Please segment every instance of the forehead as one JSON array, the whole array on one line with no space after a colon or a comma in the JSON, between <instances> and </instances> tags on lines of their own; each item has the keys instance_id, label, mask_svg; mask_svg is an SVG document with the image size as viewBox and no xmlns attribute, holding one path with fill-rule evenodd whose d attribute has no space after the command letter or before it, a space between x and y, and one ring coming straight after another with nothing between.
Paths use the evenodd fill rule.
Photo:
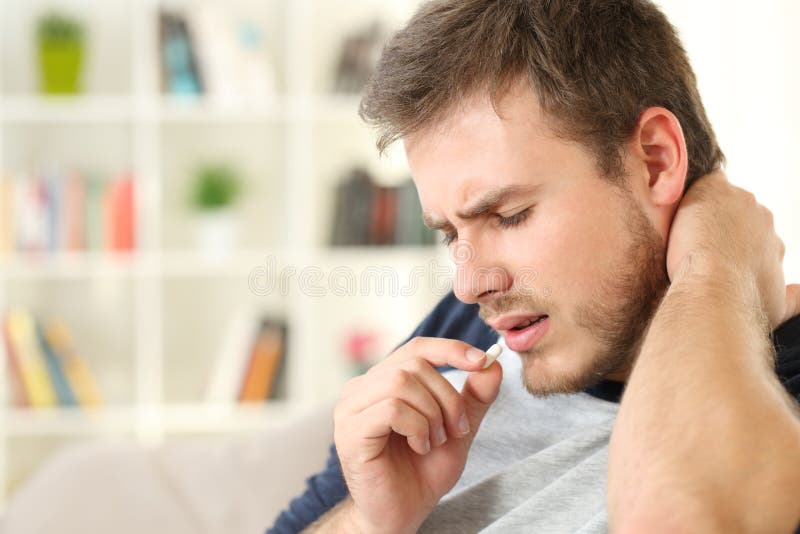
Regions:
<instances>
[{"instance_id":1,"label":"forehead","mask_svg":"<svg viewBox=\"0 0 800 534\"><path fill-rule=\"evenodd\" d=\"M520 88L508 92L494 107L487 94L472 97L448 114L445 120L407 136L403 140L409 164L424 208L435 212L437 203L447 200L462 205L489 189L517 185L527 185L552 174L560 158L564 157L565 142L556 137L546 123L532 90Z\"/></svg>"}]
</instances>

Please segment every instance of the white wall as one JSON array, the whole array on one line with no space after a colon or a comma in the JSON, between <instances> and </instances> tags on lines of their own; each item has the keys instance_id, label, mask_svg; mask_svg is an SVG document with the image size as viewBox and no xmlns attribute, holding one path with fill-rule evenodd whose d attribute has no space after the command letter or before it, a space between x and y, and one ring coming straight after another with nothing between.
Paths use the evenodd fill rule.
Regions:
<instances>
[{"instance_id":1,"label":"white wall","mask_svg":"<svg viewBox=\"0 0 800 534\"><path fill-rule=\"evenodd\" d=\"M797 58L800 51L800 2L793 0L762 0L757 2L736 0L660 0L660 5L680 33L695 70L705 106L728 161L727 171L730 181L753 192L761 202L774 212L777 229L787 248L784 266L787 282L800 282L800 158L800 105L797 100L800 89L800 65Z\"/></svg>"}]
</instances>

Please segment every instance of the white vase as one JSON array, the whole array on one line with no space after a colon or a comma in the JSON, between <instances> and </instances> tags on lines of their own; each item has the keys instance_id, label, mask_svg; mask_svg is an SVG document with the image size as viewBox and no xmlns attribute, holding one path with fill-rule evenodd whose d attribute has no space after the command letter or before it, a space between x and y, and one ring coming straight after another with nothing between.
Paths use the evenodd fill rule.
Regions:
<instances>
[{"instance_id":1,"label":"white vase","mask_svg":"<svg viewBox=\"0 0 800 534\"><path fill-rule=\"evenodd\" d=\"M218 260L230 257L238 245L239 224L234 212L228 209L219 209L199 213L196 222L196 246L201 257L211 260Z\"/></svg>"}]
</instances>

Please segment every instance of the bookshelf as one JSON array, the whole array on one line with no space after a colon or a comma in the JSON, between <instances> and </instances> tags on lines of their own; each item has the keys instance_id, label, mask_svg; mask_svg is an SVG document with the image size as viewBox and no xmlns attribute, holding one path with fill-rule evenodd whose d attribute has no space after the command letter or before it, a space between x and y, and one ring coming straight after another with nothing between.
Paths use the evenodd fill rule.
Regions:
<instances>
[{"instance_id":1,"label":"bookshelf","mask_svg":"<svg viewBox=\"0 0 800 534\"><path fill-rule=\"evenodd\" d=\"M192 7L193 1L115 0L99 3L75 0L1 0L0 37L0 182L15 172L33 172L52 161L111 177L132 171L135 190L136 247L124 254L99 251L0 252L0 310L17 306L67 321L105 396L105 406L95 409L70 408L28 409L5 404L0 411L0 503L5 504L17 485L63 442L100 437L131 439L150 447L178 435L262 432L335 397L351 372L342 355L342 335L361 325L377 332L379 351L385 354L409 332L445 291L430 268L447 269L450 263L442 247L404 246L330 248L328 244L335 186L351 164L362 164L391 184L402 177L397 163L377 161L372 135L357 117L358 96L332 94L330 88L342 35L378 17L389 30L413 12L416 0L387 3L380 0L356 0L345 10L326 0L236 0L223 6L259 26L266 36L276 87L275 94L242 104L221 105L204 98L173 98L160 93L158 69L158 12L161 7ZM283 317L289 328L283 398L262 403L209 405L203 396L229 318L244 308ZM245 195L237 210L241 226L237 247L222 258L209 259L196 251L193 241L193 220L185 201L188 176L203 158L237 161L244 178ZM36 15L52 7L79 14L85 20L91 57L87 64L83 94L73 97L39 97L30 32ZM391 268L401 283L414 279L419 288L396 297L373 291L343 295L301 287L299 279L304 269L328 275L338 268L350 268L357 276L367 269ZM269 261L297 271L287 292L254 290L250 278ZM0 365L0 395L8 399L9 384L5 365Z\"/></svg>"}]
</instances>

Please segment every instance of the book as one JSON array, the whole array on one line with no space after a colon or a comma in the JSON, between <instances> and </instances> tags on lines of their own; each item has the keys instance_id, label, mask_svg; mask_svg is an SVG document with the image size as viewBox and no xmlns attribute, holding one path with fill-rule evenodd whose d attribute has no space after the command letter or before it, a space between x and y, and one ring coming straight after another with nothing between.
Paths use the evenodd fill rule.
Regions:
<instances>
[{"instance_id":1,"label":"book","mask_svg":"<svg viewBox=\"0 0 800 534\"><path fill-rule=\"evenodd\" d=\"M245 17L233 17L225 5L205 2L195 5L187 14L187 22L192 31L194 47L204 82L204 93L214 106L225 107L256 105L274 96L277 84L265 41L264 30L255 22Z\"/></svg>"},{"instance_id":2,"label":"book","mask_svg":"<svg viewBox=\"0 0 800 534\"><path fill-rule=\"evenodd\" d=\"M76 403L83 407L96 407L102 405L104 401L100 389L84 359L76 352L71 333L65 324L58 320L52 320L44 327L44 337L58 360L71 390L74 395Z\"/></svg>"},{"instance_id":3,"label":"book","mask_svg":"<svg viewBox=\"0 0 800 534\"><path fill-rule=\"evenodd\" d=\"M55 393L58 404L62 406L73 406L77 404L76 398L68 381L63 368L61 360L56 354L45 336L41 323L34 319L35 325L36 336L48 370L51 384Z\"/></svg>"},{"instance_id":4,"label":"book","mask_svg":"<svg viewBox=\"0 0 800 534\"><path fill-rule=\"evenodd\" d=\"M412 179L408 179L397 188L397 200L394 242L400 245L426 245L435 243L435 232L426 227L422 219L422 210L417 191Z\"/></svg>"},{"instance_id":5,"label":"book","mask_svg":"<svg viewBox=\"0 0 800 534\"><path fill-rule=\"evenodd\" d=\"M7 367L8 382L10 386L10 400L15 406L22 407L26 407L30 405L23 378L18 355L17 355L10 338L10 333L8 329L8 321L3 319L0 330L0 334L2 334L3 341L0 345L0 361L5 360Z\"/></svg>"},{"instance_id":6,"label":"book","mask_svg":"<svg viewBox=\"0 0 800 534\"><path fill-rule=\"evenodd\" d=\"M65 195L65 202L63 223L64 243L66 250L73 251L81 250L86 248L85 212L86 192L86 185L82 176L76 172L72 172L67 179Z\"/></svg>"},{"instance_id":7,"label":"book","mask_svg":"<svg viewBox=\"0 0 800 534\"><path fill-rule=\"evenodd\" d=\"M246 374L252 350L261 328L262 320L257 313L250 309L243 309L235 313L226 326L218 352L217 359L206 390L205 398L206 402L214 404L232 404L236 402L241 388L242 377Z\"/></svg>"},{"instance_id":8,"label":"book","mask_svg":"<svg viewBox=\"0 0 800 534\"><path fill-rule=\"evenodd\" d=\"M376 187L372 199L372 203L370 211L369 232L369 239L368 243L371 245L389 245L394 244L395 226L397 214L397 208L396 204L397 198L395 188L389 187Z\"/></svg>"},{"instance_id":9,"label":"book","mask_svg":"<svg viewBox=\"0 0 800 534\"><path fill-rule=\"evenodd\" d=\"M268 319L262 322L261 329L252 350L247 372L244 377L238 399L242 402L255 402L267 400L271 397L272 392L284 354L285 326Z\"/></svg>"},{"instance_id":10,"label":"book","mask_svg":"<svg viewBox=\"0 0 800 534\"><path fill-rule=\"evenodd\" d=\"M106 244L108 249L115 252L132 250L134 246L134 201L133 180L129 175L111 182L105 199L106 229Z\"/></svg>"},{"instance_id":11,"label":"book","mask_svg":"<svg viewBox=\"0 0 800 534\"><path fill-rule=\"evenodd\" d=\"M332 246L395 245L429 245L435 243L435 232L427 228L422 221L422 209L413 181L409 179L397 186L379 186L365 169L356 167L351 170L345 180L338 185L336 190L331 240Z\"/></svg>"},{"instance_id":12,"label":"book","mask_svg":"<svg viewBox=\"0 0 800 534\"><path fill-rule=\"evenodd\" d=\"M367 26L346 36L342 42L336 69L333 88L335 92L357 94L367 82L378 60L385 37L381 24L377 20L372 22Z\"/></svg>"},{"instance_id":13,"label":"book","mask_svg":"<svg viewBox=\"0 0 800 534\"><path fill-rule=\"evenodd\" d=\"M362 168L353 168L348 174L347 178L337 186L335 195L334 218L332 228L331 243L335 246L367 245L369 241L370 223L374 195L377 188L368 172Z\"/></svg>"},{"instance_id":14,"label":"book","mask_svg":"<svg viewBox=\"0 0 800 534\"><path fill-rule=\"evenodd\" d=\"M104 191L105 189L103 181L97 176L92 176L85 181L84 226L84 242L86 250L99 250L103 248L104 242L103 243L104 216L103 212L104 206Z\"/></svg>"},{"instance_id":15,"label":"book","mask_svg":"<svg viewBox=\"0 0 800 534\"><path fill-rule=\"evenodd\" d=\"M47 367L36 336L35 327L35 319L31 313L21 310L10 310L7 316L7 329L14 353L17 357L25 390L31 406L36 408L56 406L56 394L53 388Z\"/></svg>"},{"instance_id":16,"label":"book","mask_svg":"<svg viewBox=\"0 0 800 534\"><path fill-rule=\"evenodd\" d=\"M130 173L110 182L96 177L86 179L77 172L50 171L47 175L36 176L23 173L16 175L13 180L0 180L0 253L24 252L29 253L89 250L129 251L135 247L135 182Z\"/></svg>"},{"instance_id":17,"label":"book","mask_svg":"<svg viewBox=\"0 0 800 534\"><path fill-rule=\"evenodd\" d=\"M15 221L14 228L15 232L14 239L15 248L22 251L31 252L43 251L47 246L48 232L47 220L48 222L47 210L43 186L40 180L20 175L13 182L12 205L13 216Z\"/></svg>"},{"instance_id":18,"label":"book","mask_svg":"<svg viewBox=\"0 0 800 534\"><path fill-rule=\"evenodd\" d=\"M63 181L61 176L55 171L51 171L42 175L40 181L42 200L44 207L44 222L46 230L45 249L50 252L60 249L63 243L63 238L61 230L61 222L63 202Z\"/></svg>"},{"instance_id":19,"label":"book","mask_svg":"<svg viewBox=\"0 0 800 534\"><path fill-rule=\"evenodd\" d=\"M159 32L161 59L162 88L165 93L177 95L199 95L203 93L203 84L193 43L189 28L185 18L182 14L161 9L159 16Z\"/></svg>"}]
</instances>

